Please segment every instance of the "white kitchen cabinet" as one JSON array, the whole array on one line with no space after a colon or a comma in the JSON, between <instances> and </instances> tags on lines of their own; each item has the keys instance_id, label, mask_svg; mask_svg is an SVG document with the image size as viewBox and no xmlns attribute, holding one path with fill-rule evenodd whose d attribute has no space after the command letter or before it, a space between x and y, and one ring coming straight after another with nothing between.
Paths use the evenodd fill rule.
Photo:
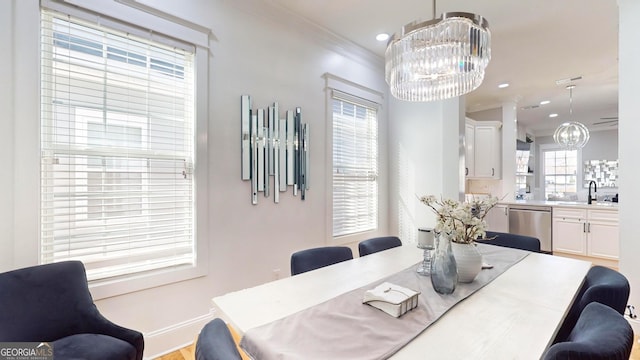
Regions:
<instances>
[{"instance_id":1,"label":"white kitchen cabinet","mask_svg":"<svg viewBox=\"0 0 640 360\"><path fill-rule=\"evenodd\" d=\"M587 237L587 243L588 255L591 256L615 260L619 259L619 237L618 214L617 210L588 210Z\"/></svg>"},{"instance_id":2,"label":"white kitchen cabinet","mask_svg":"<svg viewBox=\"0 0 640 360\"><path fill-rule=\"evenodd\" d=\"M580 209L553 208L553 214L552 231L553 251L577 255L587 255L586 240L586 210Z\"/></svg>"},{"instance_id":3,"label":"white kitchen cabinet","mask_svg":"<svg viewBox=\"0 0 640 360\"><path fill-rule=\"evenodd\" d=\"M562 253L607 259L613 260L617 260L619 256L619 246L618 215L617 210L581 209L559 208L554 208L553 223L553 251Z\"/></svg>"},{"instance_id":4,"label":"white kitchen cabinet","mask_svg":"<svg viewBox=\"0 0 640 360\"><path fill-rule=\"evenodd\" d=\"M498 204L490 210L487 214L485 218L487 225L487 230L490 231L509 233L509 228L508 224L509 220L508 207L509 206L505 205Z\"/></svg>"},{"instance_id":5,"label":"white kitchen cabinet","mask_svg":"<svg viewBox=\"0 0 640 360\"><path fill-rule=\"evenodd\" d=\"M475 126L467 120L465 128L465 177L472 177L475 172L475 153L474 148Z\"/></svg>"},{"instance_id":6,"label":"white kitchen cabinet","mask_svg":"<svg viewBox=\"0 0 640 360\"><path fill-rule=\"evenodd\" d=\"M480 179L501 179L501 122L495 121L475 121L471 119L467 119L465 130L466 144L465 148L466 162L466 172L467 178Z\"/></svg>"}]
</instances>

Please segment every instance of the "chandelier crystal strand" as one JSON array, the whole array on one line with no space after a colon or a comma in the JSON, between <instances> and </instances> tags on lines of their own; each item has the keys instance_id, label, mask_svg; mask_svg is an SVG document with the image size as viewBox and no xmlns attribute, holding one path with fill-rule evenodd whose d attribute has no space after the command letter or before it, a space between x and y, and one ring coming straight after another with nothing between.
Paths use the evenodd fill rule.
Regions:
<instances>
[{"instance_id":1,"label":"chandelier crystal strand","mask_svg":"<svg viewBox=\"0 0 640 360\"><path fill-rule=\"evenodd\" d=\"M485 69L490 60L490 42L491 37L487 21L480 16L468 13L443 13L441 18L417 24L413 23L405 26L400 36L396 35L389 42L385 55L385 79L389 85L392 95L400 100L415 101L429 101L446 99L462 95L474 90L480 85L484 77Z\"/></svg>"}]
</instances>

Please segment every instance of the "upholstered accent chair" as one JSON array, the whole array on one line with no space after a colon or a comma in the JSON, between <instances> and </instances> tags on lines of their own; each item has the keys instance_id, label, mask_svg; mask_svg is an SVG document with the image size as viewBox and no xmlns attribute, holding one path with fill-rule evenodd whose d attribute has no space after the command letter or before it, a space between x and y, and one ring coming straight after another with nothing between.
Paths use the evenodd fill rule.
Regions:
<instances>
[{"instance_id":1,"label":"upholstered accent chair","mask_svg":"<svg viewBox=\"0 0 640 360\"><path fill-rule=\"evenodd\" d=\"M587 305L581 313L577 322L565 341L552 345L544 354L543 360L625 360L629 359L633 344L634 335L631 326L620 313L608 306L593 301Z\"/></svg>"},{"instance_id":2,"label":"upholstered accent chair","mask_svg":"<svg viewBox=\"0 0 640 360\"><path fill-rule=\"evenodd\" d=\"M67 261L24 268L0 274L0 342L48 342L53 346L54 358L59 359L86 359L141 360L143 355L144 341L143 335L139 332L116 325L101 315L94 303L90 293L83 263L78 261Z\"/></svg>"},{"instance_id":3,"label":"upholstered accent chair","mask_svg":"<svg viewBox=\"0 0 640 360\"><path fill-rule=\"evenodd\" d=\"M243 360L239 352L236 344L229 329L223 320L216 318L205 325L197 338L195 356L195 360Z\"/></svg>"},{"instance_id":4,"label":"upholstered accent chair","mask_svg":"<svg viewBox=\"0 0 640 360\"><path fill-rule=\"evenodd\" d=\"M349 247L341 246L330 246L326 247L323 247L307 249L296 252L291 255L291 274L295 275L345 261L353 259L353 253Z\"/></svg>"},{"instance_id":5,"label":"upholstered accent chair","mask_svg":"<svg viewBox=\"0 0 640 360\"><path fill-rule=\"evenodd\" d=\"M397 236L387 236L385 237L378 237L365 240L359 243L358 248L360 257L364 256L396 247L403 245L401 241Z\"/></svg>"},{"instance_id":6,"label":"upholstered accent chair","mask_svg":"<svg viewBox=\"0 0 640 360\"><path fill-rule=\"evenodd\" d=\"M588 272L580 291L575 301L564 320L554 342L558 342L565 341L578 320L579 317L584 308L591 302L597 302L608 306L612 308L621 315L623 315L626 307L630 292L630 286L626 277L617 271L603 266L593 266Z\"/></svg>"},{"instance_id":7,"label":"upholstered accent chair","mask_svg":"<svg viewBox=\"0 0 640 360\"><path fill-rule=\"evenodd\" d=\"M533 237L515 234L498 232L488 231L486 233L486 239L478 239L477 242L481 243L524 250L541 253L541 247L539 239Z\"/></svg>"}]
</instances>

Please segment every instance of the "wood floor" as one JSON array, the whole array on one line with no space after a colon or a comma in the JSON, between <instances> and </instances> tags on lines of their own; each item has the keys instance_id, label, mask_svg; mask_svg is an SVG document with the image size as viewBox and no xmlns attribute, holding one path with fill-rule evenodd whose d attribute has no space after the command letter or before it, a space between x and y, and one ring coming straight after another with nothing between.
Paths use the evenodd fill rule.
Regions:
<instances>
[{"instance_id":1,"label":"wood floor","mask_svg":"<svg viewBox=\"0 0 640 360\"><path fill-rule=\"evenodd\" d=\"M195 359L195 349L193 345L184 348L155 359L156 360L191 360ZM640 348L639 337L637 334L634 338L634 343L631 355L629 360L640 360Z\"/></svg>"},{"instance_id":2,"label":"wood floor","mask_svg":"<svg viewBox=\"0 0 640 360\"><path fill-rule=\"evenodd\" d=\"M165 355L155 359L156 360L195 360L195 348L193 344L186 347Z\"/></svg>"}]
</instances>

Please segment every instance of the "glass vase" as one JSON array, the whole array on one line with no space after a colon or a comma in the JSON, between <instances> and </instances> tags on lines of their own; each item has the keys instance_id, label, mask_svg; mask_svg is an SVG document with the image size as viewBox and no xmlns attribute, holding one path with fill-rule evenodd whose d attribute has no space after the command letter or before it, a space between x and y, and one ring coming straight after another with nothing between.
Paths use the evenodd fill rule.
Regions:
<instances>
[{"instance_id":1,"label":"glass vase","mask_svg":"<svg viewBox=\"0 0 640 360\"><path fill-rule=\"evenodd\" d=\"M444 294L450 294L454 292L458 279L456 260L454 258L451 246L451 239L448 234L440 233L437 234L436 249L431 262L431 281L434 289L437 293Z\"/></svg>"}]
</instances>

